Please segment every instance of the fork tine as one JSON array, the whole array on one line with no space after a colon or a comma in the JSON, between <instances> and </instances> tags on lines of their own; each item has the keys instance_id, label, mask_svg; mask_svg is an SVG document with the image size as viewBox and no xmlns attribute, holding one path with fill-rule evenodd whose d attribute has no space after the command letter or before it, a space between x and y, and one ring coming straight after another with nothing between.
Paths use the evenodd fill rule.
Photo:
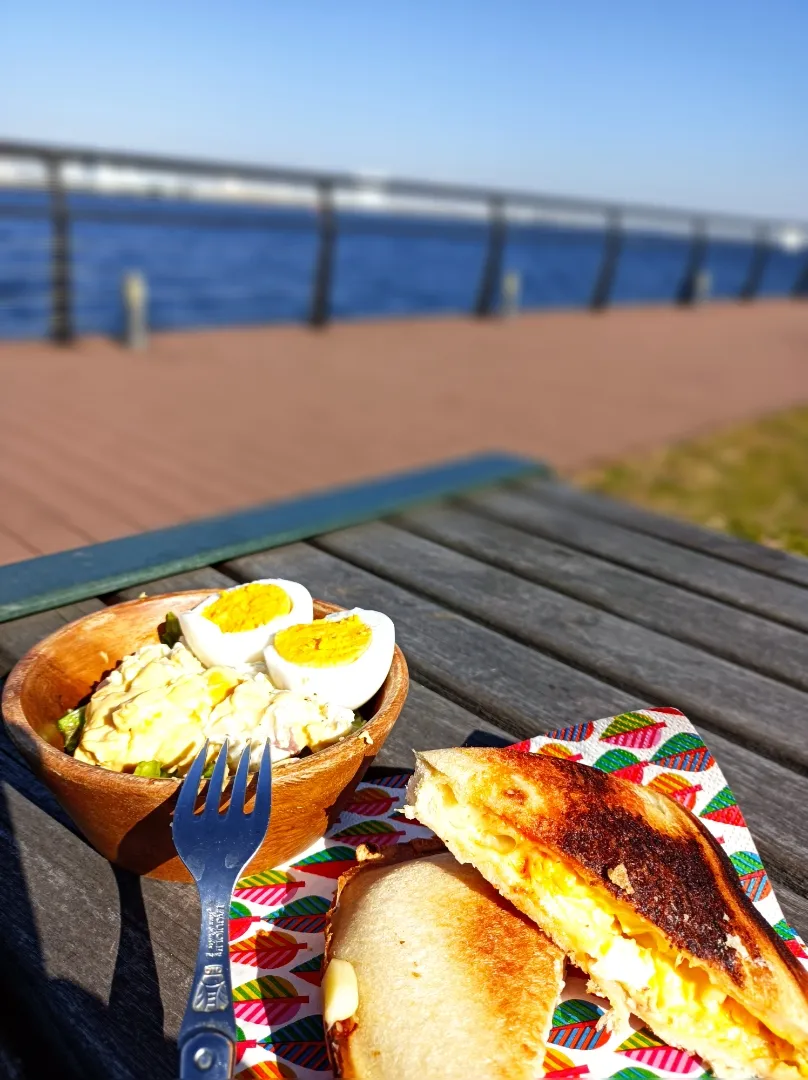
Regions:
<instances>
[{"instance_id":1,"label":"fork tine","mask_svg":"<svg viewBox=\"0 0 808 1080\"><path fill-rule=\"evenodd\" d=\"M253 814L264 820L268 820L271 807L272 777L272 766L269 739L265 743L259 767L256 785L256 791Z\"/></svg>"},{"instance_id":2,"label":"fork tine","mask_svg":"<svg viewBox=\"0 0 808 1080\"><path fill-rule=\"evenodd\" d=\"M231 791L230 804L226 813L230 815L231 811L235 814L240 815L244 813L244 807L248 778L251 750L251 746L249 742L242 751Z\"/></svg>"},{"instance_id":3,"label":"fork tine","mask_svg":"<svg viewBox=\"0 0 808 1080\"><path fill-rule=\"evenodd\" d=\"M184 818L193 814L200 783L205 766L208 749L208 741L198 753L191 766L181 786L174 812L174 823L179 818Z\"/></svg>"},{"instance_id":4,"label":"fork tine","mask_svg":"<svg viewBox=\"0 0 808 1080\"><path fill-rule=\"evenodd\" d=\"M227 739L225 739L217 756L213 771L210 779L205 801L204 814L208 816L219 813L219 809L225 777L229 744Z\"/></svg>"}]
</instances>

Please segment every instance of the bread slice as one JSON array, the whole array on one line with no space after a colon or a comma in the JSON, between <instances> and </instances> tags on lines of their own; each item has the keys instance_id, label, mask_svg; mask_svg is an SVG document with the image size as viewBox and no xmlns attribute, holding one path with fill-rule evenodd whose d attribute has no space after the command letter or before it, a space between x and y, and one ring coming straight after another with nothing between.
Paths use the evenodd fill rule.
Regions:
<instances>
[{"instance_id":1,"label":"bread slice","mask_svg":"<svg viewBox=\"0 0 808 1080\"><path fill-rule=\"evenodd\" d=\"M728 859L698 819L665 795L574 762L511 750L451 749L421 753L408 792L408 814L433 830L461 862L470 863L504 896L539 925L591 979L592 986L620 1012L638 1014L664 1041L697 1054L721 1077L808 1077L808 975L747 899Z\"/></svg>"},{"instance_id":2,"label":"bread slice","mask_svg":"<svg viewBox=\"0 0 808 1080\"><path fill-rule=\"evenodd\" d=\"M327 1040L335 1076L360 1080L466 1080L475 1076L491 1080L532 1080L539 1075L553 1011L563 984L564 954L471 867L461 866L439 841L414 841L385 854L371 855L342 877L327 922L323 988Z\"/></svg>"}]
</instances>

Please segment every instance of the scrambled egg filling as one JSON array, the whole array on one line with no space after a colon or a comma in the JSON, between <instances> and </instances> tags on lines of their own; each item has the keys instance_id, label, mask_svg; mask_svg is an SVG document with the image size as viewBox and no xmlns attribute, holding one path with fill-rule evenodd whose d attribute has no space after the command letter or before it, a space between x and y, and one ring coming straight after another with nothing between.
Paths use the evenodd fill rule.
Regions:
<instances>
[{"instance_id":1,"label":"scrambled egg filling","mask_svg":"<svg viewBox=\"0 0 808 1080\"><path fill-rule=\"evenodd\" d=\"M354 725L353 711L301 694L277 690L262 672L221 667L205 668L181 642L170 649L165 645L147 645L127 657L99 685L86 708L84 728L74 757L119 772L132 772L139 763L157 761L167 773L183 776L208 739L211 759L227 738L230 764L234 768L242 749L250 744L256 766L266 740L271 742L273 760L293 755L307 747L316 750L344 736Z\"/></svg>"},{"instance_id":2,"label":"scrambled egg filling","mask_svg":"<svg viewBox=\"0 0 808 1080\"><path fill-rule=\"evenodd\" d=\"M332 667L353 663L366 652L372 641L372 630L357 614L336 620L319 620L309 623L292 626L278 632L274 638L274 646L280 657L287 661L304 666L315 667Z\"/></svg>"},{"instance_id":3,"label":"scrambled egg filling","mask_svg":"<svg viewBox=\"0 0 808 1080\"><path fill-rule=\"evenodd\" d=\"M462 830L464 844L474 850L484 862L495 858L497 869L517 893L526 894L528 887L541 912L541 925L569 952L574 963L590 973L603 988L615 983L625 991L629 1008L653 1021L660 1034L671 1042L692 1046L696 1033L700 1041L721 1049L729 1059L742 1058L759 1063L759 1075L770 1075L776 1063L786 1063L787 1075L808 1076L808 1063L786 1039L776 1036L743 1006L712 983L707 972L674 951L662 934L649 931L648 923L639 919L630 907L590 887L572 867L546 855L537 855L535 847L510 834L500 820L458 804L449 787L444 790L443 814Z\"/></svg>"},{"instance_id":4,"label":"scrambled egg filling","mask_svg":"<svg viewBox=\"0 0 808 1080\"><path fill-rule=\"evenodd\" d=\"M287 592L277 584L251 583L222 593L215 601L202 610L202 615L225 633L238 633L252 630L266 625L278 617L289 614L292 608L292 601Z\"/></svg>"}]
</instances>

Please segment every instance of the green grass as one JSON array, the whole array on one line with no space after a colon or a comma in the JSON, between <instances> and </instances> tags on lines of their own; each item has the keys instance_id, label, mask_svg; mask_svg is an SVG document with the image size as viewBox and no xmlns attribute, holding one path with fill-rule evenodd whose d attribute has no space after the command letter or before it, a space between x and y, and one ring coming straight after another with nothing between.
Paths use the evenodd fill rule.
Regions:
<instances>
[{"instance_id":1,"label":"green grass","mask_svg":"<svg viewBox=\"0 0 808 1080\"><path fill-rule=\"evenodd\" d=\"M808 556L808 407L801 407L649 454L617 462L572 478L581 486L741 537Z\"/></svg>"}]
</instances>

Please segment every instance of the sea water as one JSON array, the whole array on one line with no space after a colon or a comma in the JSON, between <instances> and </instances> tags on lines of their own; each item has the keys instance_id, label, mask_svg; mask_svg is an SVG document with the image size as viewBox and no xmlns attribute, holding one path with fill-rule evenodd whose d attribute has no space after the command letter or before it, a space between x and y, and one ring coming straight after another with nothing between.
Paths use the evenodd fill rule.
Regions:
<instances>
[{"instance_id":1,"label":"sea water","mask_svg":"<svg viewBox=\"0 0 808 1080\"><path fill-rule=\"evenodd\" d=\"M304 322L309 315L318 246L317 216L310 210L72 194L70 237L74 325L77 332L120 335L123 325L121 282L127 271L140 271L148 285L148 324L155 330L218 326ZM466 313L474 309L486 252L487 230L484 221L352 212L338 213L330 299L331 315L337 319ZM604 231L548 224L508 226L501 273L518 275L521 309L582 308L589 303L603 257ZM45 192L0 192L0 338L36 338L48 334L50 307L50 230ZM639 231L625 233L610 299L614 305L674 302L687 267L690 249L687 237ZM746 280L753 255L752 241L714 240L709 242L703 267L709 276L711 298L735 298ZM808 253L772 248L758 292L762 296L789 295L805 270ZM25 215L9 214L10 204L24 208Z\"/></svg>"}]
</instances>

